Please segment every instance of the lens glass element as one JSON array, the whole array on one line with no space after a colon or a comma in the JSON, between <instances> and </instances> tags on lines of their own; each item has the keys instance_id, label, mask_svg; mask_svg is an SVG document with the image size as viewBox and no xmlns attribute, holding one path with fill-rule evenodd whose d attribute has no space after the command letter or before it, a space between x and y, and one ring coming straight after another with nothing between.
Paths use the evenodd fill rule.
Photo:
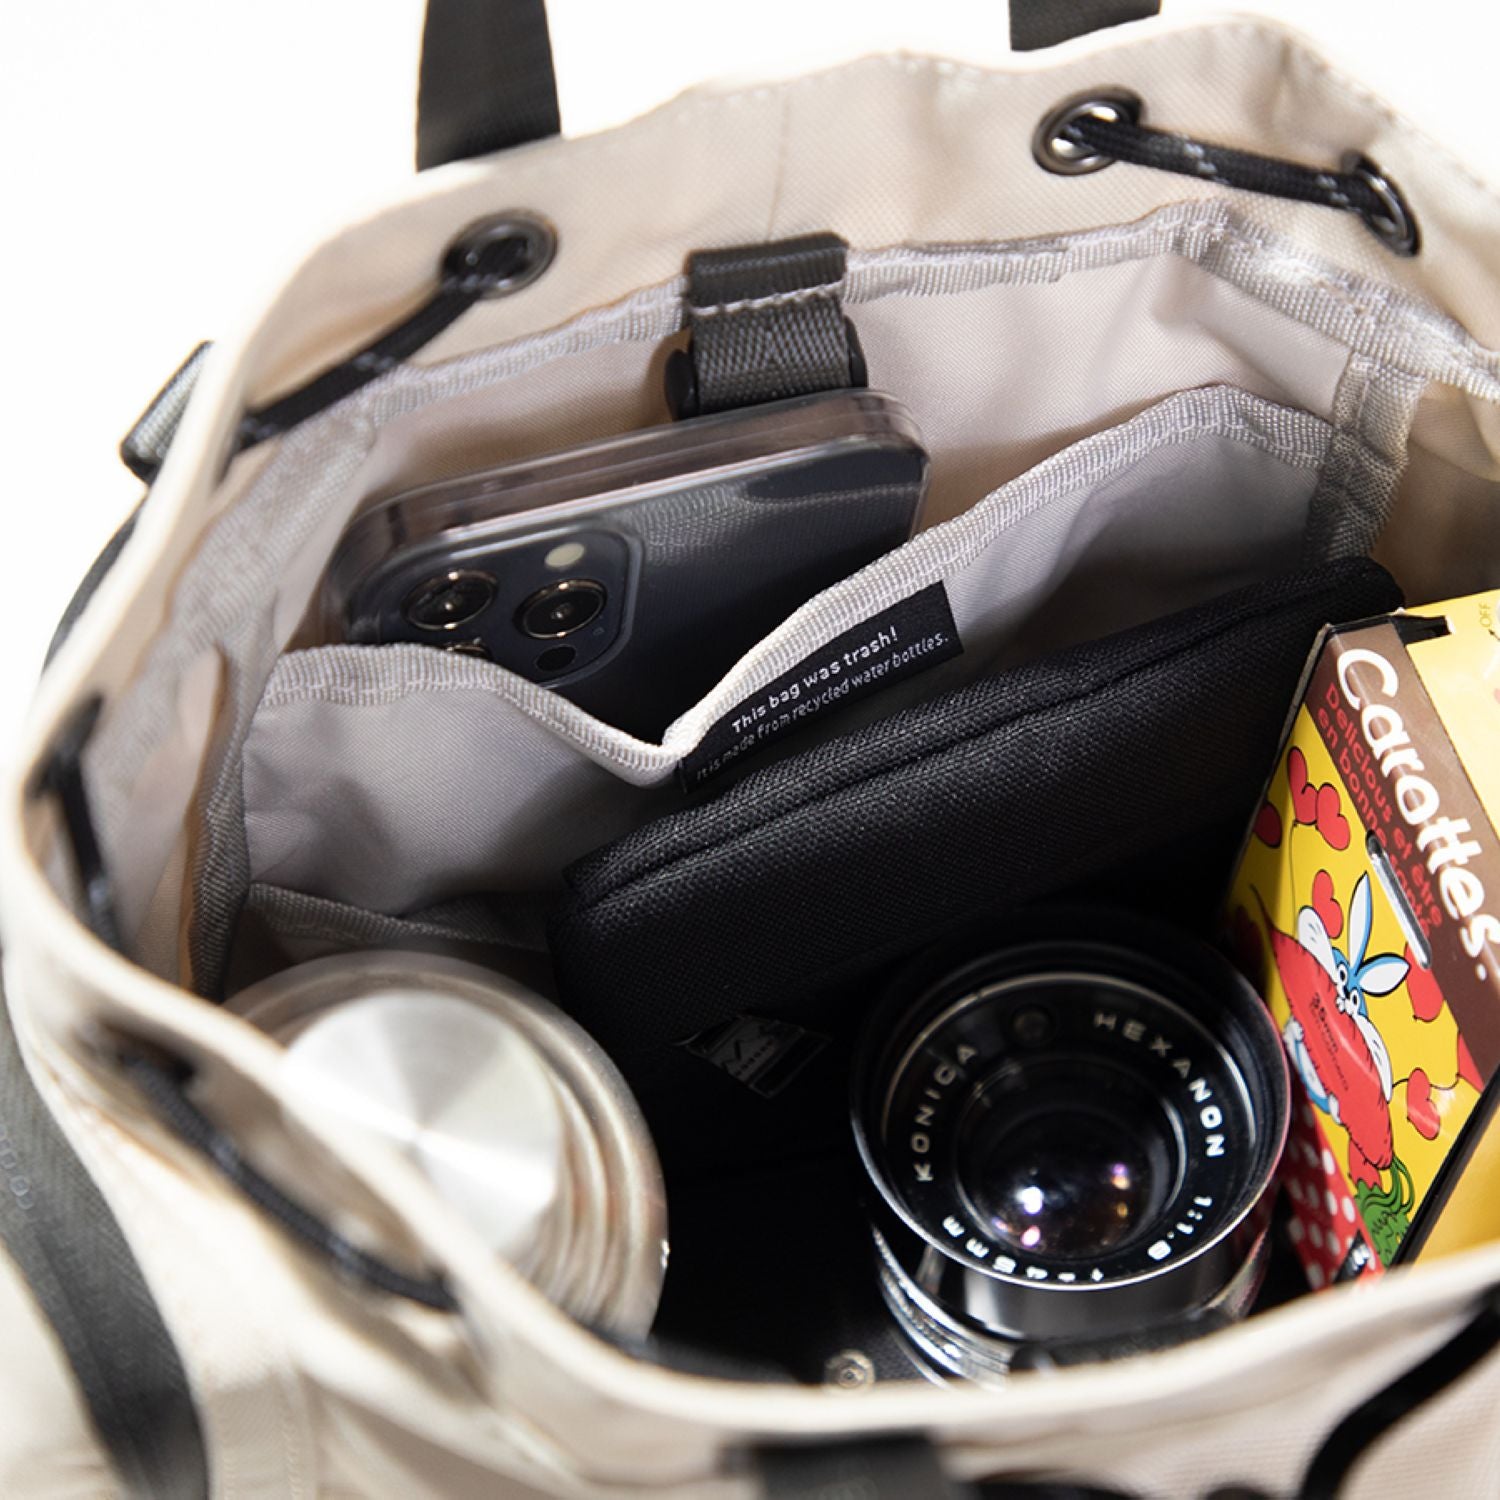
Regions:
<instances>
[{"instance_id":1,"label":"lens glass element","mask_svg":"<svg viewBox=\"0 0 1500 1500\"><path fill-rule=\"evenodd\" d=\"M986 1089L971 1108L972 1121L959 1139L958 1182L983 1225L1012 1250L1058 1260L1093 1258L1122 1246L1154 1223L1176 1175L1166 1122L1159 1109L1143 1115L1091 1102L1087 1095L1039 1097L1032 1090Z\"/></svg>"},{"instance_id":2,"label":"lens glass element","mask_svg":"<svg viewBox=\"0 0 1500 1500\"><path fill-rule=\"evenodd\" d=\"M603 610L607 596L603 585L588 579L568 579L544 587L525 601L517 612L516 623L523 633L536 639L555 639L569 635L591 623Z\"/></svg>"},{"instance_id":3,"label":"lens glass element","mask_svg":"<svg viewBox=\"0 0 1500 1500\"><path fill-rule=\"evenodd\" d=\"M466 570L450 570L423 581L406 597L402 612L409 623L421 630L446 631L454 629L472 620L489 607L496 594L496 580L488 573Z\"/></svg>"}]
</instances>

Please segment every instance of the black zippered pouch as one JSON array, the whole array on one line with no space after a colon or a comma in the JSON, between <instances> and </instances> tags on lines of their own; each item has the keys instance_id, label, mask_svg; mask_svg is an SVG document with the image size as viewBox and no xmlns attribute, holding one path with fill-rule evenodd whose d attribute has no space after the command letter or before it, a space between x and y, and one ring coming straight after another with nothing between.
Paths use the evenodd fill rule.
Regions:
<instances>
[{"instance_id":1,"label":"black zippered pouch","mask_svg":"<svg viewBox=\"0 0 1500 1500\"><path fill-rule=\"evenodd\" d=\"M1291 574L981 680L760 769L715 798L657 820L573 865L549 931L563 1002L642 1088L664 1080L660 1054L739 1016L798 1018L818 992L870 974L987 913L1058 893L1106 894L1202 926L1227 878L1238 838L1251 816L1309 652L1322 625L1390 612L1403 602L1393 578L1372 560L1354 559Z\"/></svg>"}]
</instances>

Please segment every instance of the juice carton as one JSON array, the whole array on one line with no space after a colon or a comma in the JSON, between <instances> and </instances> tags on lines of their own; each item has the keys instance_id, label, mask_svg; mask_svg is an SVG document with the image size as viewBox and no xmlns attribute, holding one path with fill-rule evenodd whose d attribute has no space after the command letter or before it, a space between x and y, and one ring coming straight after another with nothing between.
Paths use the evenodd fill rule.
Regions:
<instances>
[{"instance_id":1,"label":"juice carton","mask_svg":"<svg viewBox=\"0 0 1500 1500\"><path fill-rule=\"evenodd\" d=\"M1500 590L1325 631L1316 646L1272 776L1234 877L1227 915L1232 946L1281 1027L1293 1077L1293 1127L1281 1174L1292 1212L1290 1231L1312 1285L1381 1274L1389 1265L1500 1237L1500 1128L1487 1129L1500 1095L1500 642Z\"/></svg>"}]
</instances>

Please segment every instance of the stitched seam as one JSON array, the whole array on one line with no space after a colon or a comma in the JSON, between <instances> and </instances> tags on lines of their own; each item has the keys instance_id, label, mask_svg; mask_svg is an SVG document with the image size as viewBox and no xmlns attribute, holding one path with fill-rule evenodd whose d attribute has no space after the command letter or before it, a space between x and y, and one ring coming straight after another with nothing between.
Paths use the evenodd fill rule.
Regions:
<instances>
[{"instance_id":1,"label":"stitched seam","mask_svg":"<svg viewBox=\"0 0 1500 1500\"><path fill-rule=\"evenodd\" d=\"M257 897L256 890L291 891L293 895L301 893L263 881L253 883L246 901L246 909L267 922L283 936L318 938L330 941L345 941L354 933L367 933L373 928L385 929L394 937L403 934L502 946L509 940L499 933L476 934L459 928L392 915L346 903L352 916L347 924L341 925L335 916L320 913L304 914L291 904L275 898Z\"/></svg>"},{"instance_id":2,"label":"stitched seam","mask_svg":"<svg viewBox=\"0 0 1500 1500\"><path fill-rule=\"evenodd\" d=\"M1462 370L1493 384L1500 380L1500 355L1479 345L1447 316L1422 299L1312 261L1253 225L1237 222L1240 213L1215 200L1202 199L1187 205L1164 205L1140 221L1021 241L961 242L955 245L852 252L847 300L854 305L894 296L945 296L1025 283L1000 275L978 286L949 292L877 287L862 292L859 282L884 268L935 269L949 262L1044 262L1050 254L1058 263L1049 280L1054 285L1069 276L1167 257L1184 261L1243 292L1257 303L1354 351L1350 338L1301 316L1283 311L1259 288L1229 274L1206 255L1210 247L1243 252L1288 288L1322 292L1377 328L1419 333ZM1203 253L1195 254L1179 245L1150 243L1152 223L1203 236ZM1091 245L1121 243L1127 248L1118 260L1085 261L1080 253ZM1411 369L1373 351L1366 355L1382 366L1430 379L1442 377L1432 369ZM1500 400L1492 390L1483 399ZM1142 241L1132 254L1132 240Z\"/></svg>"},{"instance_id":3,"label":"stitched seam","mask_svg":"<svg viewBox=\"0 0 1500 1500\"><path fill-rule=\"evenodd\" d=\"M1166 205L1133 222L1017 241L968 241L925 248L896 246L870 251L851 250L843 290L846 301L855 305L895 296L955 296L1017 283L1002 273L974 288L945 292L860 284L877 280L882 270L935 270L948 263L1039 264L1054 259L1049 281L1166 256L1186 261L1287 317L1263 292L1212 262L1209 249L1242 252L1288 287L1325 292L1359 318L1382 317L1412 333L1464 375L1492 388L1500 384L1500 352L1486 350L1425 300L1309 260L1279 238L1240 220L1238 211L1210 199L1183 205ZM687 325L683 278L675 277L625 295L604 318L585 312L548 329L434 364L407 366L329 409L360 414L397 393L414 404L401 415L453 398L445 383L469 375L479 387L494 384L575 353L653 340ZM1180 244L1152 243L1151 228L1201 236L1201 253L1186 253ZM1421 370L1393 364L1382 353L1370 353L1381 365L1428 379L1447 379L1431 354ZM1079 263L1084 246L1123 244L1119 259ZM1351 339L1299 314L1294 320L1353 350ZM632 328L644 314L660 314L664 326ZM1454 383L1485 400L1500 401L1500 394ZM270 469L255 484L269 481Z\"/></svg>"},{"instance_id":4,"label":"stitched seam","mask_svg":"<svg viewBox=\"0 0 1500 1500\"><path fill-rule=\"evenodd\" d=\"M706 318L819 300L832 300L839 296L842 283L832 283L793 291L769 294L760 297L704 306L690 305L688 311L694 318Z\"/></svg>"}]
</instances>

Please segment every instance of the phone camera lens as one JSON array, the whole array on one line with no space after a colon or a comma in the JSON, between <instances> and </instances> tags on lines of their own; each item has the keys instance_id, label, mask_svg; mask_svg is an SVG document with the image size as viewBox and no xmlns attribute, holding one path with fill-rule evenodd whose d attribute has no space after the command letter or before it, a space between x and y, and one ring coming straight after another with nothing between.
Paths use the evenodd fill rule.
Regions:
<instances>
[{"instance_id":1,"label":"phone camera lens","mask_svg":"<svg viewBox=\"0 0 1500 1500\"><path fill-rule=\"evenodd\" d=\"M451 570L423 581L408 595L402 612L410 624L422 630L435 631L453 630L477 617L490 605L496 595L496 581L490 574L475 571Z\"/></svg>"},{"instance_id":2,"label":"phone camera lens","mask_svg":"<svg viewBox=\"0 0 1500 1500\"><path fill-rule=\"evenodd\" d=\"M597 582L585 579L567 579L544 587L525 601L517 612L516 623L522 632L535 639L557 639L571 634L590 624L603 610L607 597L605 588Z\"/></svg>"},{"instance_id":3,"label":"phone camera lens","mask_svg":"<svg viewBox=\"0 0 1500 1500\"><path fill-rule=\"evenodd\" d=\"M540 653L536 661L537 670L550 674L561 672L573 664L577 656L577 652L572 646L558 645L547 649Z\"/></svg>"}]
</instances>

